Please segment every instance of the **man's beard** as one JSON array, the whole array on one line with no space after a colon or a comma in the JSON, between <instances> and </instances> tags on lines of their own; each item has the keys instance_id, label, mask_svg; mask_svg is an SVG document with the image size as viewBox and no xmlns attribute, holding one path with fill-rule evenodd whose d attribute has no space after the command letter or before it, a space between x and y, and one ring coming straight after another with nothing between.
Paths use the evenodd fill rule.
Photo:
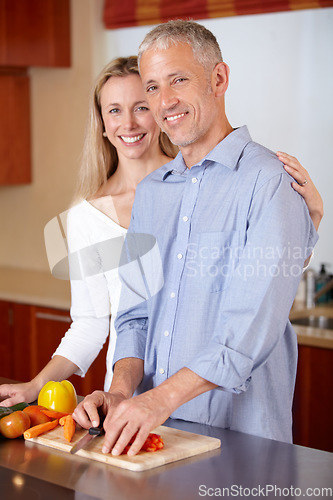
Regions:
<instances>
[{"instance_id":1,"label":"man's beard","mask_svg":"<svg viewBox=\"0 0 333 500\"><path fill-rule=\"evenodd\" d=\"M161 129L167 136L171 142L173 144L178 147L185 147L189 145L194 143L197 139L197 137L195 137L184 142L182 141L174 141L167 132L167 131L162 128Z\"/></svg>"}]
</instances>

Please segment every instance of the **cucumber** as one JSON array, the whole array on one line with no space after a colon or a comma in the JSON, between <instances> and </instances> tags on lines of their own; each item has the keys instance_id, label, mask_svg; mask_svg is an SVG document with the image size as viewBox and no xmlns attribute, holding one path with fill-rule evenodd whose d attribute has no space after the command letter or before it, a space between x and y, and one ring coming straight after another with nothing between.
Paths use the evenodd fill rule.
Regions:
<instances>
[{"instance_id":1,"label":"cucumber","mask_svg":"<svg viewBox=\"0 0 333 500\"><path fill-rule=\"evenodd\" d=\"M25 408L29 406L29 404L25 402L20 402L22 403L19 403L10 407L8 408L10 408L12 412L17 411L21 411Z\"/></svg>"},{"instance_id":2,"label":"cucumber","mask_svg":"<svg viewBox=\"0 0 333 500\"><path fill-rule=\"evenodd\" d=\"M28 403L22 402L20 403L19 403L10 407L1 407L0 405L0 419L6 416L15 411L21 411L28 406L30 405L26 404Z\"/></svg>"},{"instance_id":3,"label":"cucumber","mask_svg":"<svg viewBox=\"0 0 333 500\"><path fill-rule=\"evenodd\" d=\"M0 407L0 419L10 414L11 412L12 414L12 410L10 408L6 407Z\"/></svg>"}]
</instances>

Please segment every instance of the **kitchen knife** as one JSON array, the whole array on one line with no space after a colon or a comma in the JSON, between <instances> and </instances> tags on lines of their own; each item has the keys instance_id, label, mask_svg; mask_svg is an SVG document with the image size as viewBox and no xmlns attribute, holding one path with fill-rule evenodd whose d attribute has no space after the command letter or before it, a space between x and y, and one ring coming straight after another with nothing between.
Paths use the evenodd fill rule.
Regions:
<instances>
[{"instance_id":1,"label":"kitchen knife","mask_svg":"<svg viewBox=\"0 0 333 500\"><path fill-rule=\"evenodd\" d=\"M104 435L103 422L101 422L99 427L91 427L85 436L82 438L71 448L70 453L74 454L78 451L83 448L93 439L98 436Z\"/></svg>"}]
</instances>

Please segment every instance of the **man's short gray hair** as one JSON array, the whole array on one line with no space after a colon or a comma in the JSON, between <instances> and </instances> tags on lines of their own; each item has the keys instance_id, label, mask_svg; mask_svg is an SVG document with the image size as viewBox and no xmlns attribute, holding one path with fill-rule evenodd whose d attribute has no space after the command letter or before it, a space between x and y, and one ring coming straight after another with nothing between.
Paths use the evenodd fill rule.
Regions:
<instances>
[{"instance_id":1,"label":"man's short gray hair","mask_svg":"<svg viewBox=\"0 0 333 500\"><path fill-rule=\"evenodd\" d=\"M202 25L193 21L180 19L178 20L172 20L157 26L148 33L140 45L138 55L138 61L140 66L140 60L144 52L152 48L163 50L179 43L185 43L189 44L197 61L204 66L207 71L212 71L216 64L223 61L221 51L218 43L214 35Z\"/></svg>"}]
</instances>

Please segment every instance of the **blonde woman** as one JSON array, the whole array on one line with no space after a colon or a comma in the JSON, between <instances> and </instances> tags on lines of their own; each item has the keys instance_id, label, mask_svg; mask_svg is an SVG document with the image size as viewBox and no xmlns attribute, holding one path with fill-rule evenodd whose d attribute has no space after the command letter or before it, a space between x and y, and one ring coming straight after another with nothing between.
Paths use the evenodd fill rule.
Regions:
<instances>
[{"instance_id":1,"label":"blonde woman","mask_svg":"<svg viewBox=\"0 0 333 500\"><path fill-rule=\"evenodd\" d=\"M107 243L107 248L112 254L112 245L120 241L128 228L137 184L148 174L165 164L177 154L177 150L156 124L148 107L138 71L137 58L133 57L115 59L106 66L98 77L92 94L86 135L75 203L68 213L67 237L70 252L74 254L89 249L89 269L79 277L72 273L71 288L72 297L71 314L73 322L50 361L32 381L15 385L7 384L0 386L0 397L6 398L1 405L11 405L23 401L30 402L36 399L41 388L47 381L67 379L75 373L83 377L109 337L105 383L104 390L108 390L111 382L113 353L116 339L113 323L119 299L120 287L117 267L112 265L103 273L88 272L100 258L100 243ZM281 159L298 182L305 174L308 182L298 191L305 198L317 229L322 215L322 203L319 195L306 172L296 159L285 154Z\"/></svg>"}]
</instances>

